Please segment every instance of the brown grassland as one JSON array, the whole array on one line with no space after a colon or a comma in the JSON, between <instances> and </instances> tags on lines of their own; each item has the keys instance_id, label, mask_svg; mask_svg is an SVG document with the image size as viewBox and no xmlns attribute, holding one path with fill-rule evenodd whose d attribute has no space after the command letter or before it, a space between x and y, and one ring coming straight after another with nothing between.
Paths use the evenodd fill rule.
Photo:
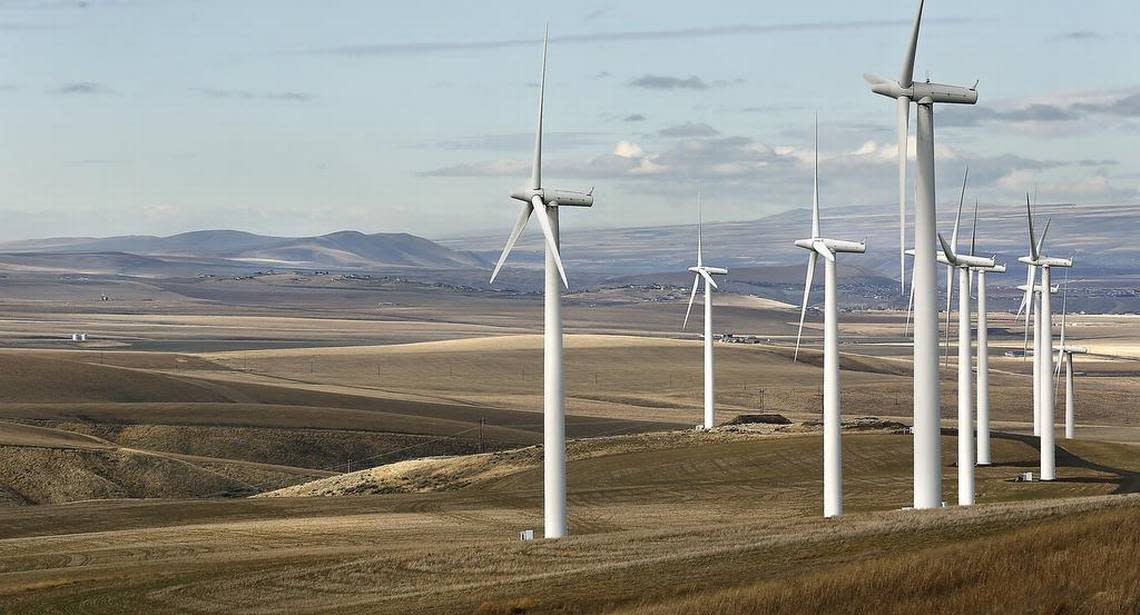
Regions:
<instances>
[{"instance_id":1,"label":"brown grassland","mask_svg":"<svg viewBox=\"0 0 1140 615\"><path fill-rule=\"evenodd\" d=\"M761 335L759 345L717 344L718 418L775 411L793 420L793 426L692 432L700 413L701 341L677 330L684 301L636 302L618 290L567 301L567 348L569 539L518 542L518 530L542 527L540 304L538 298L411 288L377 293L342 288L297 289L272 276L257 280L160 281L123 285L119 304L76 309L75 296L50 285L18 287L0 305L0 611L37 613L196 612L493 613L1140 612L1140 426L1136 421L1140 379L1140 331L1128 317L1072 316L1069 337L1094 351L1078 359L1078 440L1058 440L1059 481L1014 482L1015 474L1037 469L1038 451L1029 420L1029 362L1001 355L1022 345L1021 332L1009 316L993 316L991 396L995 421L994 465L977 469L977 507L905 511L911 496L911 440L907 434L849 426L843 441L846 516L821 520L818 323L812 323L799 363L791 363L795 310L773 302L731 296L717 315L726 330ZM843 399L845 415L910 421L910 368L900 313L844 314ZM956 424L945 420L942 455L944 498L955 503ZM956 416L954 352L943 369L943 417ZM71 330L91 333L86 345L59 341Z\"/></svg>"}]
</instances>

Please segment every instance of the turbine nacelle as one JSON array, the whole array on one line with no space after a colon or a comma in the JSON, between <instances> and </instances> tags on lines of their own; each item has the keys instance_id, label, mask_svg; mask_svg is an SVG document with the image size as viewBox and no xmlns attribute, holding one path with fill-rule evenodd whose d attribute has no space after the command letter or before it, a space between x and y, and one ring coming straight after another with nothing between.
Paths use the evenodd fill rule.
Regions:
<instances>
[{"instance_id":1,"label":"turbine nacelle","mask_svg":"<svg viewBox=\"0 0 1140 615\"><path fill-rule=\"evenodd\" d=\"M808 238L794 241L794 246L811 251L817 251L816 246L817 244L822 246L832 253L865 253L866 247L864 242L857 242L846 240L842 240L822 238Z\"/></svg>"},{"instance_id":2,"label":"turbine nacelle","mask_svg":"<svg viewBox=\"0 0 1140 615\"><path fill-rule=\"evenodd\" d=\"M871 91L877 94L894 99L905 98L919 104L943 103L956 104L976 104L978 99L978 93L975 87L968 87L930 82L914 82L910 87L904 88L899 82L872 75L865 75L865 79L871 84Z\"/></svg>"},{"instance_id":3,"label":"turbine nacelle","mask_svg":"<svg viewBox=\"0 0 1140 615\"><path fill-rule=\"evenodd\" d=\"M1019 257L1019 262L1032 266L1039 267L1073 267L1072 259L1068 259L1042 256L1035 257L1031 256Z\"/></svg>"},{"instance_id":4,"label":"turbine nacelle","mask_svg":"<svg viewBox=\"0 0 1140 615\"><path fill-rule=\"evenodd\" d=\"M954 266L946 256L943 250L937 250L935 253L936 263L947 266ZM906 256L913 258L915 255L915 250L912 248L904 251Z\"/></svg>"},{"instance_id":5,"label":"turbine nacelle","mask_svg":"<svg viewBox=\"0 0 1140 615\"><path fill-rule=\"evenodd\" d=\"M1066 345L1064 346L1054 346L1052 350L1067 354L1088 354L1089 352L1088 347Z\"/></svg>"},{"instance_id":6,"label":"turbine nacelle","mask_svg":"<svg viewBox=\"0 0 1140 615\"><path fill-rule=\"evenodd\" d=\"M546 190L541 189L530 189L518 190L510 194L510 198L531 204L535 195L542 199L543 204L549 207L568 206L591 207L594 201L592 191L587 193L562 190Z\"/></svg>"},{"instance_id":7,"label":"turbine nacelle","mask_svg":"<svg viewBox=\"0 0 1140 615\"><path fill-rule=\"evenodd\" d=\"M970 267L976 271L980 271L990 273L1005 273L1007 270L1007 266L1002 263L996 263L992 266L984 267Z\"/></svg>"},{"instance_id":8,"label":"turbine nacelle","mask_svg":"<svg viewBox=\"0 0 1140 615\"><path fill-rule=\"evenodd\" d=\"M963 268L988 268L995 267L996 263L994 259L969 255L957 254L952 245L939 233L938 238L942 245L942 253L946 263L954 267Z\"/></svg>"},{"instance_id":9,"label":"turbine nacelle","mask_svg":"<svg viewBox=\"0 0 1140 615\"><path fill-rule=\"evenodd\" d=\"M1043 291L1044 287L1040 284L1035 284L1031 286L1026 284L1015 287L1019 290L1025 292L1031 289L1035 293L1039 293ZM1056 294L1059 290L1059 286L1051 285L1049 290L1050 294Z\"/></svg>"},{"instance_id":10,"label":"turbine nacelle","mask_svg":"<svg viewBox=\"0 0 1140 615\"><path fill-rule=\"evenodd\" d=\"M693 273L699 275L703 272L712 275L719 275L724 276L728 274L728 270L724 268L703 266L696 266L688 268L688 271Z\"/></svg>"}]
</instances>

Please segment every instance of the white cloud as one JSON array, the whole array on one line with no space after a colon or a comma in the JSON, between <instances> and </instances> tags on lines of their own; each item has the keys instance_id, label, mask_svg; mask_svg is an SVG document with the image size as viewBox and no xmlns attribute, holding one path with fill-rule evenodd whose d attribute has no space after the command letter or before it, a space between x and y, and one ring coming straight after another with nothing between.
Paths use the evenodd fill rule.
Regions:
<instances>
[{"instance_id":1,"label":"white cloud","mask_svg":"<svg viewBox=\"0 0 1140 615\"><path fill-rule=\"evenodd\" d=\"M613 153L615 155L624 158L641 158L644 154L643 149L635 143L627 141L619 141L615 147Z\"/></svg>"}]
</instances>

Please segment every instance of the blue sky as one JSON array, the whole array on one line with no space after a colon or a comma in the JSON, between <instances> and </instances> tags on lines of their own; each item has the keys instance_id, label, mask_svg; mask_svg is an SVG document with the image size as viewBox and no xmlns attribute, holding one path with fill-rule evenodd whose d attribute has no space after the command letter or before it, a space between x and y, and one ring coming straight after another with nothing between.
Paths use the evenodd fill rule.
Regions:
<instances>
[{"instance_id":1,"label":"blue sky","mask_svg":"<svg viewBox=\"0 0 1140 615\"><path fill-rule=\"evenodd\" d=\"M266 1L0 0L0 51L6 59L0 93L0 240L53 235L166 234L205 228L234 228L272 234L316 234L347 228L442 237L508 230L517 208L505 195L525 181L535 116L541 30L551 22L546 185L554 188L597 189L598 205L563 222L580 228L690 222L698 184L708 200L707 218L726 220L755 218L809 203L811 114L820 112L824 204L894 205L893 102L871 94L860 76L866 71L896 78L916 2L908 0L665 3ZM1135 203L1140 189L1140 80L1133 69L1140 53L1139 19L1133 2L929 0L915 76L967 85L980 78L980 104L974 108L938 108L939 202L954 201L963 165L972 165L971 196L1009 203L1037 185L1043 201Z\"/></svg>"}]
</instances>

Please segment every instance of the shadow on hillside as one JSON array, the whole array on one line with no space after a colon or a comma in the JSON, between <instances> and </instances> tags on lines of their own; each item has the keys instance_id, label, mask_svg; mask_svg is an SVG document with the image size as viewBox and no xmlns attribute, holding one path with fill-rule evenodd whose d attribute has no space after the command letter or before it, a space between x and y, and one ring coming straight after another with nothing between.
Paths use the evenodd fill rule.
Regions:
<instances>
[{"instance_id":1,"label":"shadow on hillside","mask_svg":"<svg viewBox=\"0 0 1140 615\"><path fill-rule=\"evenodd\" d=\"M1113 475L1101 477L1060 477L1053 482L1063 483L1113 484L1117 487L1112 494L1140 493L1140 472L1100 464L1084 458L1060 446L1056 446L1056 463L1058 468L1080 468ZM991 432L991 438L1016 441L1027 445L1036 450L1040 450L1039 438L1035 436L1002 432ZM1039 462L1032 459L993 464L991 467L1038 468ZM957 430L943 430L955 434Z\"/></svg>"}]
</instances>

